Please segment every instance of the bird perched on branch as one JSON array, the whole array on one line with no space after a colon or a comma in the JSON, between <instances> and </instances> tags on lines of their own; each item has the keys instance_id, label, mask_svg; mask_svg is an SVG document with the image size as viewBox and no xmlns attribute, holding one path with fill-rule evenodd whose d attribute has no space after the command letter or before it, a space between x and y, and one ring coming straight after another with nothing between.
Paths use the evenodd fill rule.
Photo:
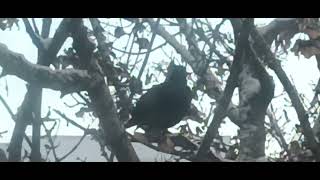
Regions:
<instances>
[{"instance_id":1,"label":"bird perched on branch","mask_svg":"<svg viewBox=\"0 0 320 180\"><path fill-rule=\"evenodd\" d=\"M153 86L147 93L143 94L139 100L136 104L131 113L132 118L128 122L124 127L128 128L136 125L146 130L161 132L179 123L189 110L192 98L192 93L190 89L187 85L187 81L186 79L187 73L185 67L172 64L169 65L168 72L165 82L158 85Z\"/></svg>"}]
</instances>

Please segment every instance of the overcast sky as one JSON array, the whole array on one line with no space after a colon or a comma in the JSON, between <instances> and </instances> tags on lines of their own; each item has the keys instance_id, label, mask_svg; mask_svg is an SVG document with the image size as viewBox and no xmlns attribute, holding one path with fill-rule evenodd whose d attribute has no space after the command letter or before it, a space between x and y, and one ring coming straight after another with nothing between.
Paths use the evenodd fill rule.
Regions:
<instances>
[{"instance_id":1,"label":"overcast sky","mask_svg":"<svg viewBox=\"0 0 320 180\"><path fill-rule=\"evenodd\" d=\"M304 93L309 100L312 100L313 94L311 83L317 83L319 75L315 58L306 59L301 56L299 58L293 55L293 53L289 53L286 60L282 62L282 66L286 72L289 78L292 77L297 89L300 93ZM12 30L0 31L0 42L6 44L10 50L23 54L27 60L36 63L37 51L25 30L23 23L20 20L20 30L15 25ZM19 106L20 106L26 92L26 82L17 78L14 76L7 76L0 79L0 94L7 102L13 111L15 114ZM71 117L81 124L86 126L92 123L86 119L88 118L76 118L74 114L78 108L72 109L65 109L64 103L73 104L74 102L70 96L66 96L60 100L60 92L55 91L48 89L43 89L42 112L42 116L45 116L48 110L48 107L59 109L67 115ZM6 142L10 141L14 125L14 123L9 114L1 102L0 104L0 112L1 116L0 123L0 132L8 130L8 133L3 134L0 138L0 142ZM61 120L59 128L55 133L62 135L82 135L82 131L69 125L67 128L65 120ZM227 123L221 125L221 131L222 135L236 135L236 126L227 121ZM164 54L162 50L158 50L155 52L151 53L148 67L154 62L168 59ZM283 98L277 98L272 101L274 107L278 108L278 117L280 116L285 104ZM287 108L288 114L293 121L286 126L289 130L293 127L295 123L298 123L295 112L292 108ZM114 43L114 46L120 49L126 45L127 39L129 37L122 37ZM164 50L168 55L176 56L176 60L181 58L169 45L165 45ZM276 86L276 95L280 94L283 88L272 71L268 70L275 80ZM50 37L52 37L61 19L54 19L53 22ZM273 19L260 19L255 20L256 24L260 26L268 23ZM223 31L233 32L229 23L224 24ZM155 42L153 48L165 41L161 38L156 38ZM62 49L70 46L72 40L69 38ZM299 34L292 41L293 45L296 38L307 38L303 35ZM171 29L166 27L171 34L175 33L178 29ZM8 83L9 92L8 96L5 90L6 82ZM38 24L39 29L41 29L41 19L35 20ZM113 19L115 25L120 23L118 19ZM27 134L31 134L31 129L30 126L27 130ZM273 150L277 148L277 143L273 143ZM287 142L293 137L289 135L286 138ZM212 24L220 21L218 20L211 20ZM93 127L97 127L97 122L93 122ZM134 47L133 51L137 53L137 47ZM60 117L53 113L51 117ZM160 76L159 82L163 81L163 77ZM284 118L279 123L280 125L284 123ZM138 71L134 71L133 74L136 75ZM150 35L146 37L150 39ZM113 40L111 36L109 40ZM211 108L208 106L204 108ZM270 154L271 150L268 151ZM207 99L206 101L211 101Z\"/></svg>"}]
</instances>

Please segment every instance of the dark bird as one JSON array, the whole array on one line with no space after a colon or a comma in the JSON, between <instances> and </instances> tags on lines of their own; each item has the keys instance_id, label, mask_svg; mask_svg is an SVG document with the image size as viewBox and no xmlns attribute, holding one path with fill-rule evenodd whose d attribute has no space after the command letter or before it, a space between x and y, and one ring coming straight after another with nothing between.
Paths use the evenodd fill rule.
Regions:
<instances>
[{"instance_id":1,"label":"dark bird","mask_svg":"<svg viewBox=\"0 0 320 180\"><path fill-rule=\"evenodd\" d=\"M125 126L127 128L131 127L135 125L145 130L161 132L175 125L181 121L183 117L187 115L188 110L189 110L192 98L192 94L190 89L187 85L187 81L186 79L187 73L185 67L172 64L171 69L167 70L169 71L166 79L163 83L153 86L147 93L143 94L139 100L136 104L131 113L132 118L128 122Z\"/></svg>"}]
</instances>

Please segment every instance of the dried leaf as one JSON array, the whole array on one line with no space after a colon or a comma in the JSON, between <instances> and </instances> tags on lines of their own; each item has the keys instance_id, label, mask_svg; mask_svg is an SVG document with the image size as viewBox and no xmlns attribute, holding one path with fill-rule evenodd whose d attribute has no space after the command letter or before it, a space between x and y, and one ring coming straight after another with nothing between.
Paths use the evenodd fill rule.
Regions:
<instances>
[{"instance_id":1,"label":"dried leaf","mask_svg":"<svg viewBox=\"0 0 320 180\"><path fill-rule=\"evenodd\" d=\"M111 48L113 46L113 42L107 42L109 43L104 43L105 48Z\"/></svg>"},{"instance_id":2,"label":"dried leaf","mask_svg":"<svg viewBox=\"0 0 320 180\"><path fill-rule=\"evenodd\" d=\"M315 47L305 47L307 48L302 48L301 51L301 53L304 57L308 59L314 55L320 54L320 49Z\"/></svg>"},{"instance_id":3,"label":"dried leaf","mask_svg":"<svg viewBox=\"0 0 320 180\"><path fill-rule=\"evenodd\" d=\"M9 95L9 91L8 86L7 79L5 79L5 87L7 98Z\"/></svg>"},{"instance_id":4,"label":"dried leaf","mask_svg":"<svg viewBox=\"0 0 320 180\"><path fill-rule=\"evenodd\" d=\"M0 23L0 29L4 31L6 28L6 24L1 22Z\"/></svg>"},{"instance_id":5,"label":"dried leaf","mask_svg":"<svg viewBox=\"0 0 320 180\"><path fill-rule=\"evenodd\" d=\"M150 74L149 76L149 71L148 69L146 76L145 85L148 85L151 81L153 74Z\"/></svg>"},{"instance_id":6,"label":"dried leaf","mask_svg":"<svg viewBox=\"0 0 320 180\"><path fill-rule=\"evenodd\" d=\"M147 138L144 134L136 132L135 132L133 136L134 136L134 138L141 142L148 144L149 143Z\"/></svg>"},{"instance_id":7,"label":"dried leaf","mask_svg":"<svg viewBox=\"0 0 320 180\"><path fill-rule=\"evenodd\" d=\"M296 155L300 153L301 151L301 149L300 145L298 141L293 141L290 143L290 147L289 147L292 154Z\"/></svg>"},{"instance_id":8,"label":"dried leaf","mask_svg":"<svg viewBox=\"0 0 320 180\"><path fill-rule=\"evenodd\" d=\"M147 49L148 48L150 43L149 44L149 40L145 38L138 38L136 42L138 43L140 51L142 49Z\"/></svg>"},{"instance_id":9,"label":"dried leaf","mask_svg":"<svg viewBox=\"0 0 320 180\"><path fill-rule=\"evenodd\" d=\"M135 27L134 25L134 30L141 33L147 28L141 23L136 23Z\"/></svg>"},{"instance_id":10,"label":"dried leaf","mask_svg":"<svg viewBox=\"0 0 320 180\"><path fill-rule=\"evenodd\" d=\"M228 69L224 69L222 66L218 66L216 74L221 77L224 75L227 70Z\"/></svg>"},{"instance_id":11,"label":"dried leaf","mask_svg":"<svg viewBox=\"0 0 320 180\"><path fill-rule=\"evenodd\" d=\"M158 146L159 146L159 147L162 151L170 153L174 151L175 150L174 147L175 146L171 139L168 137L166 137L165 140L160 142Z\"/></svg>"},{"instance_id":12,"label":"dried leaf","mask_svg":"<svg viewBox=\"0 0 320 180\"><path fill-rule=\"evenodd\" d=\"M311 39L318 39L316 38L320 37L320 33L319 29L307 29L304 31L307 35L308 33L308 35L310 38Z\"/></svg>"},{"instance_id":13,"label":"dried leaf","mask_svg":"<svg viewBox=\"0 0 320 180\"><path fill-rule=\"evenodd\" d=\"M29 158L29 154L27 150L25 148L24 150L24 154L22 158L24 160L27 158Z\"/></svg>"},{"instance_id":14,"label":"dried leaf","mask_svg":"<svg viewBox=\"0 0 320 180\"><path fill-rule=\"evenodd\" d=\"M79 111L75 113L76 117L79 117L77 118L82 117L83 117L84 113L87 112L91 112L91 110L87 107L81 107Z\"/></svg>"},{"instance_id":15,"label":"dried leaf","mask_svg":"<svg viewBox=\"0 0 320 180\"><path fill-rule=\"evenodd\" d=\"M49 150L52 149L50 145L49 144L45 144L44 147Z\"/></svg>"},{"instance_id":16,"label":"dried leaf","mask_svg":"<svg viewBox=\"0 0 320 180\"><path fill-rule=\"evenodd\" d=\"M0 18L0 29L4 30L8 28L11 30L11 29L14 23L19 29L18 21L20 21L16 18Z\"/></svg>"},{"instance_id":17,"label":"dried leaf","mask_svg":"<svg viewBox=\"0 0 320 180\"><path fill-rule=\"evenodd\" d=\"M128 69L127 64L120 62L116 64L118 65L116 66L118 66L123 69L127 69L127 67Z\"/></svg>"},{"instance_id":18,"label":"dried leaf","mask_svg":"<svg viewBox=\"0 0 320 180\"><path fill-rule=\"evenodd\" d=\"M134 93L141 94L142 92L142 82L138 79L134 77L133 76L130 80L129 86L130 92L136 94Z\"/></svg>"},{"instance_id":19,"label":"dried leaf","mask_svg":"<svg viewBox=\"0 0 320 180\"><path fill-rule=\"evenodd\" d=\"M192 97L193 99L198 100L199 98L197 93L197 89L198 88L194 87L192 89Z\"/></svg>"},{"instance_id":20,"label":"dried leaf","mask_svg":"<svg viewBox=\"0 0 320 180\"><path fill-rule=\"evenodd\" d=\"M304 57L308 59L314 55L320 54L320 41L318 40L302 40L298 39L295 44L291 50L291 51L295 53L296 57L301 51L301 53Z\"/></svg>"},{"instance_id":21,"label":"dried leaf","mask_svg":"<svg viewBox=\"0 0 320 180\"><path fill-rule=\"evenodd\" d=\"M196 127L196 134L199 136L202 132L203 134L203 131L200 127Z\"/></svg>"},{"instance_id":22,"label":"dried leaf","mask_svg":"<svg viewBox=\"0 0 320 180\"><path fill-rule=\"evenodd\" d=\"M303 131L302 127L300 126L302 125L297 124L295 125L296 129L297 134L298 133L302 133Z\"/></svg>"},{"instance_id":23,"label":"dried leaf","mask_svg":"<svg viewBox=\"0 0 320 180\"><path fill-rule=\"evenodd\" d=\"M115 30L114 35L116 38L120 38L122 36L126 34L124 31L123 27L117 27Z\"/></svg>"}]
</instances>

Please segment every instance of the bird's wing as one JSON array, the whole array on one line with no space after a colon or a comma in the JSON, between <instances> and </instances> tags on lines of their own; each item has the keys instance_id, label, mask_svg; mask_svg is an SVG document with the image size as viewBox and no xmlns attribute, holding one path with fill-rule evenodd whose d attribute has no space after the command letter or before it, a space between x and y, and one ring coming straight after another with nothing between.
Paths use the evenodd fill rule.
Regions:
<instances>
[{"instance_id":1,"label":"bird's wing","mask_svg":"<svg viewBox=\"0 0 320 180\"><path fill-rule=\"evenodd\" d=\"M165 89L163 84L159 84L154 86L150 89L144 94L143 94L137 102L135 107L134 110L138 111L143 109L145 111L152 108L154 105L158 104L159 101L163 93L163 89L164 91Z\"/></svg>"},{"instance_id":2,"label":"bird's wing","mask_svg":"<svg viewBox=\"0 0 320 180\"><path fill-rule=\"evenodd\" d=\"M138 121L142 121L134 118L143 114L146 115L150 113L150 114L155 112L152 111L155 111L155 107L159 104L159 101L161 101L161 97L163 97L163 92L166 88L163 87L166 85L162 84L158 84L160 85L155 85L144 94L143 94L137 102L131 113L132 117L133 117L132 122L132 123L136 123Z\"/></svg>"},{"instance_id":3,"label":"bird's wing","mask_svg":"<svg viewBox=\"0 0 320 180\"><path fill-rule=\"evenodd\" d=\"M191 98L191 91L187 86L186 88L188 89L178 88L169 83L166 82L161 84L154 86L146 93L142 95L136 104L135 108L131 111L132 118L130 124L134 125L147 123L156 124L161 122L166 124L165 122L169 123L170 126L175 124L181 120L179 117L186 113L190 105Z\"/></svg>"}]
</instances>

